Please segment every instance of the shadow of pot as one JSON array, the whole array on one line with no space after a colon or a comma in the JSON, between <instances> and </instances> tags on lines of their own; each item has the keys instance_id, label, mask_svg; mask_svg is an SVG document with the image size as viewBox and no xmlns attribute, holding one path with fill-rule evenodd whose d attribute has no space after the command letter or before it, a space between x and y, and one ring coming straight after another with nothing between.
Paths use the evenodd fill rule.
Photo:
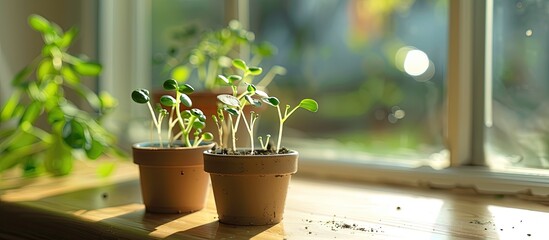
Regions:
<instances>
[{"instance_id":1,"label":"shadow of pot","mask_svg":"<svg viewBox=\"0 0 549 240\"><path fill-rule=\"evenodd\" d=\"M287 154L267 155L227 155L213 154L208 151L204 153L204 170L210 174L219 221L223 223L237 225L269 225L279 223L283 218L286 197L289 183L292 175L297 172L298 154L295 150Z\"/></svg>"},{"instance_id":2,"label":"shadow of pot","mask_svg":"<svg viewBox=\"0 0 549 240\"><path fill-rule=\"evenodd\" d=\"M132 146L133 160L139 166L140 182L142 198L147 212L158 213L185 213L194 212L203 209L205 205L209 180L209 176L203 169L203 152L212 148L214 144L203 145L196 147L179 147L165 148L155 147L154 143L140 143Z\"/></svg>"}]
</instances>

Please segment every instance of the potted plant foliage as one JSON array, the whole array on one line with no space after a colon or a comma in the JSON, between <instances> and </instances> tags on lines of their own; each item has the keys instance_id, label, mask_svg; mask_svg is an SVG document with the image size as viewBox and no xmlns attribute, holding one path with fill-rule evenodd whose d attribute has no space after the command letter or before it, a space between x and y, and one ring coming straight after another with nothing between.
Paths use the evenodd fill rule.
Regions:
<instances>
[{"instance_id":1,"label":"potted plant foliage","mask_svg":"<svg viewBox=\"0 0 549 240\"><path fill-rule=\"evenodd\" d=\"M213 139L213 134L204 131L206 117L200 109L194 108L187 110L181 111L180 106L192 107L192 100L187 96L195 90L190 85L186 84L179 85L175 80L169 79L164 82L163 86L165 90L174 92L174 97L170 95L165 95L160 98L159 103L170 110L156 105L156 112L152 105L148 89L137 89L132 92L131 97L137 103L147 105L152 119L152 126L159 140L149 142L137 143L132 146L133 160L139 167L142 198L148 212L163 213L186 213L200 210L204 207L209 180L209 176L203 169L203 152L213 147L214 143L207 143ZM168 126L166 138L164 140L162 125L165 120ZM179 133L172 133L177 124Z\"/></svg>"},{"instance_id":2,"label":"potted plant foliage","mask_svg":"<svg viewBox=\"0 0 549 240\"><path fill-rule=\"evenodd\" d=\"M45 171L54 175L65 175L71 172L74 160L84 158L95 159L106 153L118 155L122 153L116 148L116 138L101 125L102 118L116 106L117 102L112 96L105 92L97 94L83 83L82 79L88 77L97 77L101 72L102 68L100 64L89 61L82 57L69 53L69 49L78 34L78 30L74 27L65 32L56 24L38 15L31 15L28 19L30 26L41 34L44 42L40 54L17 74L12 81L13 90L0 112L0 172L20 165L25 176L35 176ZM112 167L112 162L99 168L106 171L101 174L108 174Z\"/></svg>"},{"instance_id":3,"label":"potted plant foliage","mask_svg":"<svg viewBox=\"0 0 549 240\"><path fill-rule=\"evenodd\" d=\"M237 59L232 61L233 66L241 71L242 75L219 76L218 78L232 86L232 94L221 94L217 96L221 106L216 115L212 116L218 128L219 135L230 134L232 144L220 141L216 148L204 152L204 167L206 172L210 173L219 220L224 223L239 225L261 225L276 224L282 220L288 186L291 177L297 170L298 152L281 147L281 142L284 124L287 120L297 109L302 108L315 113L318 109L318 103L312 99L304 99L296 106L292 108L288 105L281 111L280 102L276 97L269 96L264 92L259 90L252 84L242 80L259 72L260 68L250 67L242 60ZM260 106L263 102L277 109L279 120L279 126L278 139L275 147L268 143L271 135L267 135L265 141L259 136L260 147L255 147L254 124L260 116L253 111L246 115L243 110L246 105ZM242 120L251 143L249 148L236 148L236 134ZM239 91L239 85L245 85L244 91ZM224 131L224 125L229 126L229 131Z\"/></svg>"},{"instance_id":4,"label":"potted plant foliage","mask_svg":"<svg viewBox=\"0 0 549 240\"><path fill-rule=\"evenodd\" d=\"M235 74L232 64L233 59L241 58L242 52L241 50L245 48L250 50L249 59L251 65L256 66L261 65L262 60L275 55L277 50L273 45L267 42L256 43L254 33L243 28L238 20L231 20L227 26L218 30L199 33L195 28L186 28L181 32L173 34L180 44L176 45L170 49L164 60L165 64L165 70L170 72L171 78L177 80L179 84L190 82L198 84L198 91L193 94L194 107L201 109L208 116L215 115L218 107L216 100L217 95L231 92L231 87L216 77L221 74L228 75ZM254 84L258 89L263 89L278 75L286 74L286 69L280 66L274 66L264 73L255 71L256 75L262 74ZM214 123L210 118L207 122L209 132L215 130ZM198 37L194 46L189 48L193 41L188 38ZM155 93L160 96L166 94L165 92ZM243 81L251 81L250 77ZM263 109L255 109L256 113ZM246 108L245 112L250 112Z\"/></svg>"}]
</instances>

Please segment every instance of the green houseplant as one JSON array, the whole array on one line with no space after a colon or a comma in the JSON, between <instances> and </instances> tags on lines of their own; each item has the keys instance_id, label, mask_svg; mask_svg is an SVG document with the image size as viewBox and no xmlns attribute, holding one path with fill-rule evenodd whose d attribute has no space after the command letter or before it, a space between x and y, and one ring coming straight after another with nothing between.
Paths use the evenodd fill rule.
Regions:
<instances>
[{"instance_id":1,"label":"green houseplant","mask_svg":"<svg viewBox=\"0 0 549 240\"><path fill-rule=\"evenodd\" d=\"M82 78L87 76L92 77L98 76L102 69L101 65L69 53L69 48L79 32L74 27L65 32L56 24L38 15L31 15L28 19L30 26L41 34L44 42L41 53L18 73L11 82L14 90L2 108L0 114L0 172L18 165L23 167L24 175L31 176L46 171L54 175L64 175L70 173L72 168L74 159L83 158L82 153L88 158L95 159L105 153L120 153L115 146L115 138L101 124L101 118L116 106L116 100L106 93L97 94L91 90L82 82ZM86 111L74 103L86 102L91 111ZM71 98L66 97L71 94L76 96Z\"/></svg>"},{"instance_id":2,"label":"green houseplant","mask_svg":"<svg viewBox=\"0 0 549 240\"><path fill-rule=\"evenodd\" d=\"M292 175L297 172L298 152L281 147L281 142L284 124L287 120L297 109L302 108L315 113L318 109L318 103L312 99L304 99L296 106L292 108L287 104L282 112L279 100L275 97L269 96L264 92L259 90L245 79L251 76L258 75L261 69L254 67L249 67L244 61L237 59L232 62L235 67L241 71L242 75L219 76L220 80L226 82L232 86L232 94L221 94L217 97L221 104L217 115L212 116L218 127L219 135L230 134L233 143L229 145L224 142L219 142L217 148L204 152L204 163L205 171L210 173L216 204L220 222L238 225L262 225L275 224L282 221L287 189ZM260 147L255 149L254 140L255 136L253 127L259 116L254 112L246 114L243 110L246 105L259 106L263 103L276 107L279 119L279 127L277 144L274 149L268 142L271 135L267 135L266 141L259 137ZM241 120L243 122L251 143L249 148L236 148L236 135ZM224 131L223 125L229 125L230 132ZM241 84L245 85L244 91L239 91Z\"/></svg>"},{"instance_id":3,"label":"green houseplant","mask_svg":"<svg viewBox=\"0 0 549 240\"><path fill-rule=\"evenodd\" d=\"M178 84L173 78L164 82L163 86L165 90L172 91L174 96L170 95L161 96L159 101L162 106L157 106L156 110L152 107L148 89L137 89L133 91L131 97L134 102L147 105L152 119L152 127L156 132L159 140L134 144L132 150L134 162L139 166L141 190L144 203L148 212L165 213L184 213L198 211L204 207L207 192L209 175L203 170L203 159L202 152L213 147L213 143L206 143L214 138L210 132L204 132L206 117L201 110L195 108L188 110L181 111L180 106L192 107L192 102L187 94L191 94L194 90L189 84ZM162 125L163 121L167 121L168 129L165 141L162 136ZM172 133L173 129L178 129L179 133Z\"/></svg>"},{"instance_id":4,"label":"green houseplant","mask_svg":"<svg viewBox=\"0 0 549 240\"><path fill-rule=\"evenodd\" d=\"M274 56L277 50L273 45L267 42L256 43L254 32L244 29L239 21L233 20L225 27L220 29L200 32L194 28L186 28L181 32L173 34L179 43L169 50L165 61L165 70L169 72L172 79L176 80L181 84L191 82L197 87L197 91L193 95L194 106L202 110L208 116L215 115L218 107L216 100L217 95L231 92L231 86L217 78L218 74L229 75L237 74L232 66L233 59L241 58L243 53L242 49L249 49L249 60L251 65L260 66L264 59ZM280 66L272 66L258 77L254 85L259 89L265 88L278 75L286 74L286 69ZM207 131L215 131L215 125L212 119L207 119ZM155 93L156 97L166 94L165 90ZM244 135L242 140L245 144L247 140ZM254 109L258 113L264 109ZM252 77L245 80L251 81Z\"/></svg>"}]
</instances>

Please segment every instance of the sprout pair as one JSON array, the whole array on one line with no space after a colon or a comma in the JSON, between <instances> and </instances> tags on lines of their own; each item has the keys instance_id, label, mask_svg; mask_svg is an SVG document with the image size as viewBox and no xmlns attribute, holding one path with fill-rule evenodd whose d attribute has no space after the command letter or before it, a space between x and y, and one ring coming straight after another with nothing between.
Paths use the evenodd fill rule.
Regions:
<instances>
[{"instance_id":1,"label":"sprout pair","mask_svg":"<svg viewBox=\"0 0 549 240\"><path fill-rule=\"evenodd\" d=\"M231 128L232 140L232 151L236 153L236 133L238 129L240 119L243 119L245 125L249 135L251 144L251 154L254 154L254 124L260 116L252 111L248 122L246 116L242 117L245 105L261 106L262 102L277 108L279 119L279 131L277 145L275 151L277 154L280 150L281 140L285 121L299 108L302 108L314 112L318 111L318 103L312 99L303 99L297 106L290 110L291 106L287 104L283 115L280 106L280 101L275 97L270 97L264 92L259 90L252 84L248 82L239 81L249 76L256 76L262 73L261 68L253 67L248 67L244 61L236 58L233 62L233 66L239 69L243 72L243 76L233 75L227 77L220 75L218 78L231 85L233 91L233 95L222 94L217 97L223 105L222 111L218 111L218 116L213 116L214 120L218 126L220 137L218 138L223 139L223 133L221 125L225 124L223 111L229 113L229 124ZM246 91L238 95L238 85L242 82L246 83ZM264 150L267 147L270 135L268 135L265 143L261 137L258 138ZM237 118L233 122L233 117ZM221 146L223 149L223 143L221 142ZM258 96L261 100L257 99Z\"/></svg>"},{"instance_id":2,"label":"sprout pair","mask_svg":"<svg viewBox=\"0 0 549 240\"><path fill-rule=\"evenodd\" d=\"M213 140L213 135L208 132L203 133L202 131L205 127L206 117L201 110L197 109L186 110L181 113L180 106L182 104L188 107L192 107L192 100L187 96L195 91L189 84L179 85L176 80L171 79L164 81L163 86L165 90L175 91L175 97L168 95L163 95L160 99L160 104L170 109L170 111L158 106L158 116L156 116L150 101L150 95L148 90L144 89L137 89L132 92L131 97L136 103L147 104L152 118L152 122L156 129L159 141L160 147L164 147L162 136L162 123L165 117L170 116L168 119L168 147L173 146L176 139L181 138L181 141L186 147L197 146L203 141L209 141ZM172 133L173 129L178 123L181 131L174 135ZM190 136L194 129L194 138L192 142Z\"/></svg>"}]
</instances>

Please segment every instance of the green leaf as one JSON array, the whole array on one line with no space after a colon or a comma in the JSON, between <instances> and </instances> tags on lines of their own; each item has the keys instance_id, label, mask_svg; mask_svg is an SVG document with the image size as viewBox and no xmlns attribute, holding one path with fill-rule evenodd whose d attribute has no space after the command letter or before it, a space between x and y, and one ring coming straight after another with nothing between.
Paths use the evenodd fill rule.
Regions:
<instances>
[{"instance_id":1,"label":"green leaf","mask_svg":"<svg viewBox=\"0 0 549 240\"><path fill-rule=\"evenodd\" d=\"M28 22L31 27L36 30L42 33L44 33L48 32L52 30L52 27L49 21L39 15L33 14L28 18Z\"/></svg>"},{"instance_id":2,"label":"green leaf","mask_svg":"<svg viewBox=\"0 0 549 240\"><path fill-rule=\"evenodd\" d=\"M101 156L104 150L104 146L98 141L94 139L89 143L91 144L86 144L84 149L86 153L86 156L90 159L96 159L100 156Z\"/></svg>"},{"instance_id":3,"label":"green leaf","mask_svg":"<svg viewBox=\"0 0 549 240\"><path fill-rule=\"evenodd\" d=\"M186 110L182 112L182 118L187 119L191 117L191 113L190 110Z\"/></svg>"},{"instance_id":4,"label":"green leaf","mask_svg":"<svg viewBox=\"0 0 549 240\"><path fill-rule=\"evenodd\" d=\"M149 92L148 90L144 89L137 89L132 92L131 97L134 102L142 104L146 103L150 101Z\"/></svg>"},{"instance_id":5,"label":"green leaf","mask_svg":"<svg viewBox=\"0 0 549 240\"><path fill-rule=\"evenodd\" d=\"M91 62L87 62L79 61L74 64L74 69L80 74L86 76L97 76L101 73L102 69L102 67L100 64Z\"/></svg>"},{"instance_id":6,"label":"green leaf","mask_svg":"<svg viewBox=\"0 0 549 240\"><path fill-rule=\"evenodd\" d=\"M46 151L45 156L45 160L44 164L46 168L46 170L54 175L59 176L68 174L72 170L73 164L72 150L65 145L62 140L56 137L54 142L51 145Z\"/></svg>"},{"instance_id":7,"label":"green leaf","mask_svg":"<svg viewBox=\"0 0 549 240\"><path fill-rule=\"evenodd\" d=\"M195 91L193 87L191 85L187 84L183 84L178 87L178 91L181 93L186 94L190 94L194 92Z\"/></svg>"},{"instance_id":8,"label":"green leaf","mask_svg":"<svg viewBox=\"0 0 549 240\"><path fill-rule=\"evenodd\" d=\"M234 116L238 116L239 115L239 111L236 110L236 109L225 107L227 108L224 108L225 111Z\"/></svg>"},{"instance_id":9,"label":"green leaf","mask_svg":"<svg viewBox=\"0 0 549 240\"><path fill-rule=\"evenodd\" d=\"M247 91L248 95L253 95L256 93L257 87L256 89L255 85L251 84L247 84Z\"/></svg>"},{"instance_id":10,"label":"green leaf","mask_svg":"<svg viewBox=\"0 0 549 240\"><path fill-rule=\"evenodd\" d=\"M160 101L162 105L169 107L175 106L177 102L175 98L169 95L163 95L162 97L161 95Z\"/></svg>"},{"instance_id":11,"label":"green leaf","mask_svg":"<svg viewBox=\"0 0 549 240\"><path fill-rule=\"evenodd\" d=\"M34 101L26 108L24 113L21 119L20 120L19 124L22 124L26 122L31 123L33 123L43 111L43 105L42 103L38 101Z\"/></svg>"},{"instance_id":12,"label":"green leaf","mask_svg":"<svg viewBox=\"0 0 549 240\"><path fill-rule=\"evenodd\" d=\"M181 83L186 82L188 79L191 73L190 69L187 67L183 65L182 65L174 68L171 73L171 77Z\"/></svg>"},{"instance_id":13,"label":"green leaf","mask_svg":"<svg viewBox=\"0 0 549 240\"><path fill-rule=\"evenodd\" d=\"M250 96L249 95L245 95L245 100L246 98L247 102L254 106L258 107L261 106L261 102L259 100L255 99L254 99Z\"/></svg>"},{"instance_id":14,"label":"green leaf","mask_svg":"<svg viewBox=\"0 0 549 240\"><path fill-rule=\"evenodd\" d=\"M304 99L300 102L299 107L300 107L312 112L317 112L318 110L318 104L315 100L311 99Z\"/></svg>"},{"instance_id":15,"label":"green leaf","mask_svg":"<svg viewBox=\"0 0 549 240\"><path fill-rule=\"evenodd\" d=\"M231 95L226 94L222 94L217 96L217 99L223 103L223 104L234 107L238 107L240 106L240 102L239 102L238 98L235 97Z\"/></svg>"},{"instance_id":16,"label":"green leaf","mask_svg":"<svg viewBox=\"0 0 549 240\"><path fill-rule=\"evenodd\" d=\"M234 84L236 82L241 80L242 78L241 76L235 75L230 75L228 78L228 80L230 84Z\"/></svg>"},{"instance_id":17,"label":"green leaf","mask_svg":"<svg viewBox=\"0 0 549 240\"><path fill-rule=\"evenodd\" d=\"M165 81L164 80L163 87L166 90L177 90L178 88L178 84L176 80L174 79L169 79Z\"/></svg>"},{"instance_id":18,"label":"green leaf","mask_svg":"<svg viewBox=\"0 0 549 240\"><path fill-rule=\"evenodd\" d=\"M227 84L231 83L230 82L227 77L226 77L222 75L218 75L217 78L218 80Z\"/></svg>"},{"instance_id":19,"label":"green leaf","mask_svg":"<svg viewBox=\"0 0 549 240\"><path fill-rule=\"evenodd\" d=\"M62 48L66 48L70 46L75 38L78 34L78 29L74 27L72 27L67 31L65 33L58 42L57 45Z\"/></svg>"},{"instance_id":20,"label":"green leaf","mask_svg":"<svg viewBox=\"0 0 549 240\"><path fill-rule=\"evenodd\" d=\"M52 62L51 58L47 57L49 58L44 58L40 63L36 72L38 80L42 81L48 78L48 75L54 74L55 73L55 69Z\"/></svg>"},{"instance_id":21,"label":"green leaf","mask_svg":"<svg viewBox=\"0 0 549 240\"><path fill-rule=\"evenodd\" d=\"M248 69L247 65L246 64L243 60L239 59L234 59L232 62L233 66L244 71L247 71Z\"/></svg>"},{"instance_id":22,"label":"green leaf","mask_svg":"<svg viewBox=\"0 0 549 240\"><path fill-rule=\"evenodd\" d=\"M69 83L75 85L80 83L80 78L71 68L67 66L63 66L61 70L61 73L64 79L65 80Z\"/></svg>"},{"instance_id":23,"label":"green leaf","mask_svg":"<svg viewBox=\"0 0 549 240\"><path fill-rule=\"evenodd\" d=\"M204 134L203 132L202 138L203 140L208 141L212 141L214 138L213 134L209 132L205 132Z\"/></svg>"},{"instance_id":24,"label":"green leaf","mask_svg":"<svg viewBox=\"0 0 549 240\"><path fill-rule=\"evenodd\" d=\"M47 112L47 120L50 124L54 125L54 124L65 120L65 117L63 112L61 108L60 107L56 107Z\"/></svg>"},{"instance_id":25,"label":"green leaf","mask_svg":"<svg viewBox=\"0 0 549 240\"><path fill-rule=\"evenodd\" d=\"M270 105L275 107L279 105L280 103L280 101L275 97L268 97L266 98L262 98L262 101Z\"/></svg>"},{"instance_id":26,"label":"green leaf","mask_svg":"<svg viewBox=\"0 0 549 240\"><path fill-rule=\"evenodd\" d=\"M262 72L262 68L258 67L250 67L248 70L248 73L249 71L250 75L255 76L260 75Z\"/></svg>"},{"instance_id":27,"label":"green leaf","mask_svg":"<svg viewBox=\"0 0 549 240\"><path fill-rule=\"evenodd\" d=\"M0 122L6 121L11 118L15 117L16 109L19 104L20 96L21 96L21 92L20 90L16 90L5 103L0 113Z\"/></svg>"},{"instance_id":28,"label":"green leaf","mask_svg":"<svg viewBox=\"0 0 549 240\"><path fill-rule=\"evenodd\" d=\"M88 134L84 133L88 130L84 128L83 124L74 119L69 119L71 120L67 121L63 127L62 134L63 139L65 143L69 146L74 149L80 149L84 147L87 142L87 137L85 136L89 134L89 131Z\"/></svg>"},{"instance_id":29,"label":"green leaf","mask_svg":"<svg viewBox=\"0 0 549 240\"><path fill-rule=\"evenodd\" d=\"M202 129L207 125L204 122L200 121L195 121L193 124L193 128L196 129Z\"/></svg>"},{"instance_id":30,"label":"green leaf","mask_svg":"<svg viewBox=\"0 0 549 240\"><path fill-rule=\"evenodd\" d=\"M181 103L187 107L191 107L192 106L192 102L188 95L184 94L181 94L180 99Z\"/></svg>"},{"instance_id":31,"label":"green leaf","mask_svg":"<svg viewBox=\"0 0 549 240\"><path fill-rule=\"evenodd\" d=\"M192 109L191 110L191 114L196 117L201 117L199 116L204 115L202 111L199 109L194 108Z\"/></svg>"}]
</instances>

